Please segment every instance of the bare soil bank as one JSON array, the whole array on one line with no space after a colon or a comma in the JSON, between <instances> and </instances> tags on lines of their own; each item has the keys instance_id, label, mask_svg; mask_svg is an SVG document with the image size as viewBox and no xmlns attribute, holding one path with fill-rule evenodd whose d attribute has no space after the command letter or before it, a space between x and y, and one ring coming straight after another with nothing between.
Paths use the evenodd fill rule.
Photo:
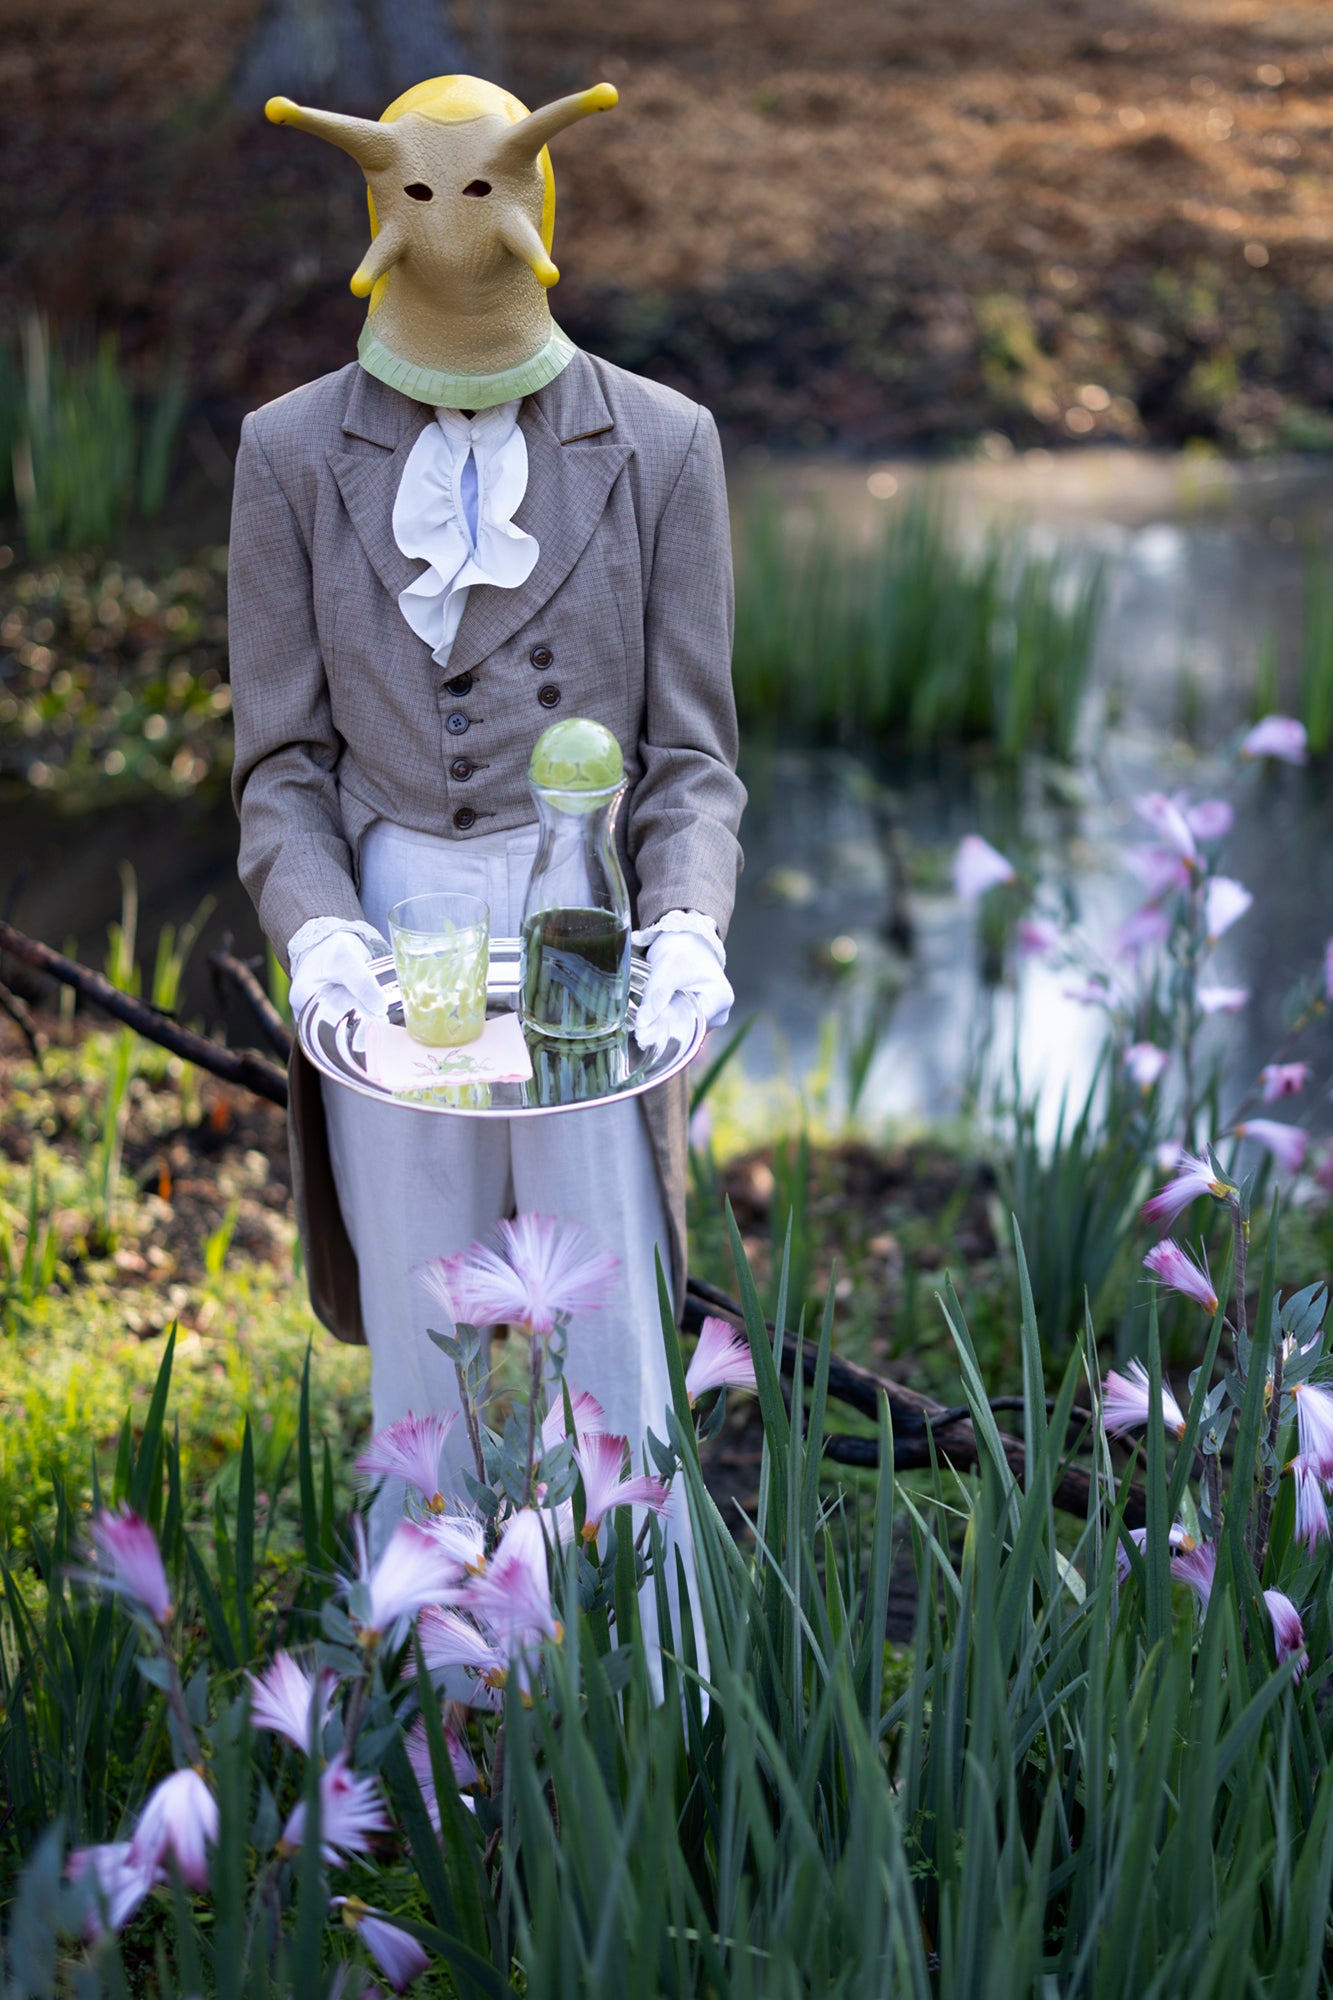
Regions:
<instances>
[{"instance_id":1,"label":"bare soil bank","mask_svg":"<svg viewBox=\"0 0 1333 2000\"><path fill-rule=\"evenodd\" d=\"M704 396L732 440L884 450L1001 432L1020 445L1097 437L1206 438L1241 447L1332 442L1333 8L1306 0L1173 0L1107 9L1089 0L678 0L668 9L650 0L492 0L489 63L532 102L607 75L622 89L621 109L566 135L559 148L558 317L587 346ZM362 311L345 286L366 238L355 169L323 146L232 107L227 88L256 11L255 0L9 0L0 52L0 276L9 301L38 301L64 322L114 328L145 370L174 347L188 354L202 413L225 438L241 410L351 356Z\"/></svg>"}]
</instances>

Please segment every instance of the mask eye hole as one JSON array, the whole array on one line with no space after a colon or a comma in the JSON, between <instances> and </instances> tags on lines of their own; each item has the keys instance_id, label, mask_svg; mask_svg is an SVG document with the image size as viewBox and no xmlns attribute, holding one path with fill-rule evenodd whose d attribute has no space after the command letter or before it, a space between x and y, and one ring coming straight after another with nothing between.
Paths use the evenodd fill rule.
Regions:
<instances>
[{"instance_id":1,"label":"mask eye hole","mask_svg":"<svg viewBox=\"0 0 1333 2000\"><path fill-rule=\"evenodd\" d=\"M462 191L464 195L478 198L488 196L492 190L492 184L482 179L473 179Z\"/></svg>"},{"instance_id":2,"label":"mask eye hole","mask_svg":"<svg viewBox=\"0 0 1333 2000\"><path fill-rule=\"evenodd\" d=\"M403 191L412 199L422 202L430 202L433 198L433 190L424 183L418 182L407 185Z\"/></svg>"}]
</instances>

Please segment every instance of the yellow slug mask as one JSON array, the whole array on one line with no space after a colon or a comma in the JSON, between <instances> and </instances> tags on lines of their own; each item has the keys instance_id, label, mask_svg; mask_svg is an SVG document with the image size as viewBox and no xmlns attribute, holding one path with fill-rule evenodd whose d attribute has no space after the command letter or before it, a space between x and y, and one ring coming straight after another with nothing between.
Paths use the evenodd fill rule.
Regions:
<instances>
[{"instance_id":1,"label":"yellow slug mask","mask_svg":"<svg viewBox=\"0 0 1333 2000\"><path fill-rule=\"evenodd\" d=\"M358 162L367 180L372 243L351 281L352 292L370 300L358 351L362 366L395 388L434 405L480 409L532 392L561 372L574 348L551 317L546 292L560 276L551 258L556 191L546 142L568 125L617 103L617 91L605 81L530 113L514 96L487 82L467 76L446 76L420 83L395 100L378 121L302 107L283 97L269 99L265 114L274 123L295 125L340 147Z\"/></svg>"}]
</instances>

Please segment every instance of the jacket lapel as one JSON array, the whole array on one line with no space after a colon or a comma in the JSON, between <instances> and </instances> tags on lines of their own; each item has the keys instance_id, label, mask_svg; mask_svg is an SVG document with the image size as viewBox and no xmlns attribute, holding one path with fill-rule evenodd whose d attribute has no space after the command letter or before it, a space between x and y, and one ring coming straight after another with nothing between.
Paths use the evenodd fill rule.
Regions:
<instances>
[{"instance_id":1,"label":"jacket lapel","mask_svg":"<svg viewBox=\"0 0 1333 2000\"><path fill-rule=\"evenodd\" d=\"M405 557L392 533L392 513L405 463L423 427L433 419L429 408L395 391L357 367L343 423L345 437L363 441L359 449L350 443L329 453L329 462L349 517L368 558L396 606L399 595L427 567L422 560Z\"/></svg>"},{"instance_id":2,"label":"jacket lapel","mask_svg":"<svg viewBox=\"0 0 1333 2000\"><path fill-rule=\"evenodd\" d=\"M538 540L540 554L528 581L513 591L479 584L471 587L450 660L451 670L460 673L471 670L533 618L563 584L586 547L606 507L612 488L633 450L606 437L614 425L592 365L578 353L558 378L524 403L519 420L528 449L528 484L513 521Z\"/></svg>"}]
</instances>

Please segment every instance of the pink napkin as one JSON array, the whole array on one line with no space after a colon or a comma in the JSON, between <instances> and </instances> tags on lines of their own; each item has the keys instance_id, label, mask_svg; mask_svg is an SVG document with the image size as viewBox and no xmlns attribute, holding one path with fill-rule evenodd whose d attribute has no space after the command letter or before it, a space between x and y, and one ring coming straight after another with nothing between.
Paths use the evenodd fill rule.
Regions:
<instances>
[{"instance_id":1,"label":"pink napkin","mask_svg":"<svg viewBox=\"0 0 1333 2000\"><path fill-rule=\"evenodd\" d=\"M364 1022L366 1072L370 1080L395 1093L450 1083L526 1082L532 1075L531 1063L517 1014L508 1011L487 1020L481 1036L475 1041L453 1048L431 1048L412 1039L405 1028L372 1017Z\"/></svg>"}]
</instances>

